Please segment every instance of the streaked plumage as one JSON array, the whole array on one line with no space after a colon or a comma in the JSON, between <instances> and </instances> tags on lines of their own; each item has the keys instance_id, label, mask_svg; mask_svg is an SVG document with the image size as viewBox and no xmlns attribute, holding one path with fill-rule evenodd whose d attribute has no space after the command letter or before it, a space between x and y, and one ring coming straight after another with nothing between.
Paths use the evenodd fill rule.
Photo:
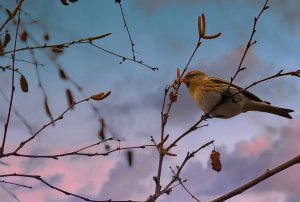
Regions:
<instances>
[{"instance_id":1,"label":"streaked plumage","mask_svg":"<svg viewBox=\"0 0 300 202\"><path fill-rule=\"evenodd\" d=\"M197 70L198 71L191 71L185 75L185 77L181 80L186 84L190 94L199 107L206 113L210 112L211 116L222 118L230 118L244 112L251 111L258 111L265 112L273 114L292 119L289 113L294 111L294 110L277 107L270 105L270 103L262 100L260 98L248 91L243 91L235 95L233 95L243 89L238 86L233 84L231 85L228 94L227 90L229 83L225 80L213 77L210 77L206 74L202 72Z\"/></svg>"}]
</instances>

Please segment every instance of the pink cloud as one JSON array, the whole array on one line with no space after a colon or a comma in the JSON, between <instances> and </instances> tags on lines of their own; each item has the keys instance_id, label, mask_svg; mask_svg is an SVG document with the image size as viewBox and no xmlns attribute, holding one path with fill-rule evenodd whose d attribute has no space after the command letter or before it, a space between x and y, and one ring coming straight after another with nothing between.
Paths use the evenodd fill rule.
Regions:
<instances>
[{"instance_id":1,"label":"pink cloud","mask_svg":"<svg viewBox=\"0 0 300 202\"><path fill-rule=\"evenodd\" d=\"M115 161L113 157L107 157L100 156L96 157L65 157L58 160L48 159L10 158L5 161L11 165L7 166L1 166L1 174L10 173L28 174L35 175L40 175L45 180L51 184L66 191L88 197L92 198L94 196L101 190L103 185L108 179L109 172L115 165ZM53 198L60 198L65 201L71 197L61 193L48 187L35 179L14 177L12 178L5 178L6 181L15 182L34 187L31 189L23 188L12 186L12 192L17 195L21 201L43 201L50 196ZM63 149L55 148L43 148L52 153L61 153ZM68 148L69 151L74 150L74 148ZM31 153L29 152L25 150L24 153ZM87 190L86 187L90 187Z\"/></svg>"},{"instance_id":2,"label":"pink cloud","mask_svg":"<svg viewBox=\"0 0 300 202\"><path fill-rule=\"evenodd\" d=\"M242 157L246 157L244 158L251 157L258 157L261 153L270 149L273 149L271 148L272 144L272 139L269 137L271 136L255 136L249 141L242 141L238 143L237 143L235 151Z\"/></svg>"}]
</instances>

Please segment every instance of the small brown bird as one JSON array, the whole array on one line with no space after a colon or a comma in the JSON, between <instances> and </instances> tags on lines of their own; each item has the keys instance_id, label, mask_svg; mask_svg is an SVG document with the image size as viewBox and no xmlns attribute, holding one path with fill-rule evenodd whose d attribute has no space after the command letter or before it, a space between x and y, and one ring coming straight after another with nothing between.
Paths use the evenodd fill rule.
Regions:
<instances>
[{"instance_id":1,"label":"small brown bird","mask_svg":"<svg viewBox=\"0 0 300 202\"><path fill-rule=\"evenodd\" d=\"M244 112L251 111L258 111L265 112L273 114L292 119L289 113L294 111L294 110L277 107L270 105L270 103L262 100L258 97L247 90L239 92L242 88L236 85L232 84L230 87L229 92L227 90L230 83L225 80L213 77L210 77L206 74L200 71L196 70L197 71L191 71L185 75L181 81L185 83L193 99L197 104L205 113L209 113L212 117L226 118L230 118Z\"/></svg>"}]
</instances>

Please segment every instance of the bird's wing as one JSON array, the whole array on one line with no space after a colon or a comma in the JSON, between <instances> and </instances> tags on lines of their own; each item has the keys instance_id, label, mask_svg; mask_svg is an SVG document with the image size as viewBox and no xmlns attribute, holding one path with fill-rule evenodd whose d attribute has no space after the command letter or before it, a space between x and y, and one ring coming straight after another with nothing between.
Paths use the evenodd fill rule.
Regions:
<instances>
[{"instance_id":1,"label":"bird's wing","mask_svg":"<svg viewBox=\"0 0 300 202\"><path fill-rule=\"evenodd\" d=\"M244 90L243 89L243 88L234 84L231 84L231 86L237 88L239 90L243 90L241 93L242 93L249 98L255 101L259 102L263 102L269 104L270 104L269 102L261 100L261 99L252 93L246 90ZM213 77L209 77L211 80L217 83L221 84L230 85L228 84L230 83L225 80Z\"/></svg>"}]
</instances>

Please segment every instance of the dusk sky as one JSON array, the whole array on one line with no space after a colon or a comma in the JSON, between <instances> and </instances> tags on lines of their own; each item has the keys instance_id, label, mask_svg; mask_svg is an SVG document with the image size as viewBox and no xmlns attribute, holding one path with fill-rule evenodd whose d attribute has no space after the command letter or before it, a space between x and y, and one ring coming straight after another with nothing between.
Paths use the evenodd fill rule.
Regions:
<instances>
[{"instance_id":1,"label":"dusk sky","mask_svg":"<svg viewBox=\"0 0 300 202\"><path fill-rule=\"evenodd\" d=\"M176 68L183 69L192 53L198 38L197 16L205 12L208 34L223 33L219 38L212 40L204 40L192 61L189 70L201 70L210 75L228 80L235 73L252 30L254 16L258 15L265 1L260 0L228 1L206 0L123 0L122 4L126 19L134 44L136 59L160 70L152 71L143 65L126 60L120 65L121 59L98 49L88 44L76 44L64 49L61 55L55 55L49 51L34 50L37 61L43 65L38 67L48 98L48 104L55 118L68 107L65 90L70 88L77 101L100 92L111 91L111 95L105 100L92 103L97 107L111 133L107 132L108 137L114 135L123 140L121 147L152 144L149 137L153 136L159 142L160 126L160 114L165 86L170 85L176 77ZM172 176L169 166L175 167L181 163L188 151L192 151L211 140L215 140L215 147L220 151L223 167L220 173L213 171L209 161L209 156L213 146L209 146L192 159L183 170L181 178L187 179L186 186L200 201L209 201L228 192L270 169L284 162L300 153L300 95L300 80L296 77L280 77L255 86L249 89L263 100L269 101L276 106L294 109L291 120L265 113L253 112L242 114L230 119L210 119L204 123L210 125L190 134L172 150L178 157L167 157L163 170L163 183L168 182ZM0 165L1 174L12 173L37 174L50 183L64 190L97 200L145 200L153 192L155 184L152 178L157 173L158 153L153 147L142 150L133 150L133 166L129 168L125 152L115 152L105 157L64 157L57 160L33 159L12 157L0 159L9 165ZM119 6L114 1L80 0L76 3L65 6L59 1L33 0L25 0L22 10L22 22L19 32L27 31L29 35L28 45L35 46L33 39L39 44L44 44L43 34L48 33L50 38L48 45L74 41L111 32L111 35L93 42L97 45L120 55L132 58L130 42L122 18ZM244 65L247 69L240 73L234 83L244 88L253 82L274 74L280 70L289 71L300 69L300 1L285 0L269 0L270 8L264 12L259 20L254 38L257 42L247 54ZM23 148L22 152L28 154L53 154L77 150L98 141L99 120L86 101L65 114L64 119L57 122L55 126L46 128L38 137ZM236 197L227 201L286 202L296 202L300 200L300 177L299 166L294 166ZM22 115L35 131L50 121L43 108L44 97L39 87L34 65L24 62L17 62L16 66L27 78L29 85L29 93L23 93L18 85L20 75L16 75L16 86L14 108ZM66 196L32 179L6 178L4 180L33 186L33 190L2 183L0 187L0 201L17 201L5 190L10 190L20 201L47 202L61 201L74 202L83 201L71 196ZM188 93L186 87L182 85L177 100L172 109L166 131L172 141L200 118L203 113L194 103ZM12 113L7 142L7 150L11 151L31 135L16 115ZM158 201L165 202L195 201L179 186L173 190L171 195L162 196ZM55 56L55 62L77 83L83 87L83 96L72 83L61 79L53 62L46 55ZM10 95L11 71L0 71L0 87L6 96ZM7 101L0 94L0 108L1 138L3 133L8 107ZM0 22L3 23L7 16L5 8L13 10L16 2L1 0ZM16 53L16 58L33 61L29 51ZM0 57L0 66L11 65L11 59ZM6 27L14 37L15 26L10 22ZM100 145L90 151L101 152L105 149ZM18 48L28 46L20 41L16 44ZM110 143L111 148L117 148L119 143ZM12 41L5 50L12 50Z\"/></svg>"}]
</instances>

